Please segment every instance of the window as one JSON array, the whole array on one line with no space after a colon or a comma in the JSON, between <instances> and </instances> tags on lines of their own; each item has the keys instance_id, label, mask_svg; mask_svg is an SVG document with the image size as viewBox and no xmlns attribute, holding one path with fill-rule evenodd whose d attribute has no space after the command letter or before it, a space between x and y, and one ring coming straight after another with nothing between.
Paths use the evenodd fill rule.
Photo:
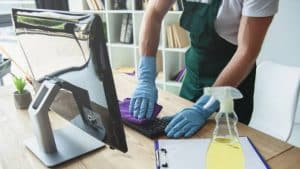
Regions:
<instances>
[{"instance_id":1,"label":"window","mask_svg":"<svg viewBox=\"0 0 300 169\"><path fill-rule=\"evenodd\" d=\"M7 14L11 13L11 9L14 8L35 8L35 0L1 0L0 3L0 12L1 10L0 14Z\"/></svg>"},{"instance_id":2,"label":"window","mask_svg":"<svg viewBox=\"0 0 300 169\"><path fill-rule=\"evenodd\" d=\"M0 27L7 26L9 26L11 23L10 14L1 14L0 17Z\"/></svg>"},{"instance_id":3,"label":"window","mask_svg":"<svg viewBox=\"0 0 300 169\"><path fill-rule=\"evenodd\" d=\"M11 24L11 18L10 16L12 7L13 8L35 8L35 0L0 0L0 27L7 26Z\"/></svg>"}]
</instances>

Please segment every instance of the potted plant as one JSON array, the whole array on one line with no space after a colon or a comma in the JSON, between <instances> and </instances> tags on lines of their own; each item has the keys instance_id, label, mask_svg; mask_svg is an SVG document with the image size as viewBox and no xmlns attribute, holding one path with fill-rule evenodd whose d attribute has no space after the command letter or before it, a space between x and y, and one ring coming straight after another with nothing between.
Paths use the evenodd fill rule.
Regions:
<instances>
[{"instance_id":1,"label":"potted plant","mask_svg":"<svg viewBox=\"0 0 300 169\"><path fill-rule=\"evenodd\" d=\"M26 83L26 82L23 78L19 78L15 76L14 75L13 80L16 90L14 93L14 99L15 105L17 109L26 109L28 108L30 103L31 103L32 99L30 92L25 89Z\"/></svg>"}]
</instances>

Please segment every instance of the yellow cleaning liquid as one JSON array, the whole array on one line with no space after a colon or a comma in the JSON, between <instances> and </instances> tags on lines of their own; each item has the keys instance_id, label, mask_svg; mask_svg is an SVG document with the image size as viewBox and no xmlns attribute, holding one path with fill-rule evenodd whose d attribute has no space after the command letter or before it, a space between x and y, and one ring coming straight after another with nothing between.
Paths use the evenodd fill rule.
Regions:
<instances>
[{"instance_id":1,"label":"yellow cleaning liquid","mask_svg":"<svg viewBox=\"0 0 300 169\"><path fill-rule=\"evenodd\" d=\"M232 139L222 138L215 138L211 143L208 150L207 154L206 165L206 169L244 169L245 161L243 152L240 143L237 141L233 141Z\"/></svg>"}]
</instances>

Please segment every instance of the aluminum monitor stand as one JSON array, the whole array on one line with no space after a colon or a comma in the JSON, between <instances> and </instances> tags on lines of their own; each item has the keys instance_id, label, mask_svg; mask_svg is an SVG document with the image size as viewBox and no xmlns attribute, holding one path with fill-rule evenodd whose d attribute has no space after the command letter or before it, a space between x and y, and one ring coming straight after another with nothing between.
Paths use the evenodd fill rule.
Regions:
<instances>
[{"instance_id":1,"label":"aluminum monitor stand","mask_svg":"<svg viewBox=\"0 0 300 169\"><path fill-rule=\"evenodd\" d=\"M104 147L104 143L91 136L80 129L70 124L67 127L53 131L50 124L48 112L51 105L60 88L58 85L49 81L45 80L39 89L35 98L31 103L29 108L29 112L30 118L32 122L35 137L29 139L25 141L26 147L31 151L48 167L52 167L87 153L95 150L99 148Z\"/></svg>"}]
</instances>

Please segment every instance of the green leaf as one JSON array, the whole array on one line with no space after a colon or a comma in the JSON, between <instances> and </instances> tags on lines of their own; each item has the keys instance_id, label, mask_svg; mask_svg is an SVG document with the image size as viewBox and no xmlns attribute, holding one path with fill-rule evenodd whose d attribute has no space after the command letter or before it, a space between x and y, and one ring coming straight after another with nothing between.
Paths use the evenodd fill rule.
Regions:
<instances>
[{"instance_id":1,"label":"green leaf","mask_svg":"<svg viewBox=\"0 0 300 169\"><path fill-rule=\"evenodd\" d=\"M25 89L26 82L23 78L19 78L15 76L13 79L14 84L16 89L19 94L23 93L24 91L24 87Z\"/></svg>"}]
</instances>

